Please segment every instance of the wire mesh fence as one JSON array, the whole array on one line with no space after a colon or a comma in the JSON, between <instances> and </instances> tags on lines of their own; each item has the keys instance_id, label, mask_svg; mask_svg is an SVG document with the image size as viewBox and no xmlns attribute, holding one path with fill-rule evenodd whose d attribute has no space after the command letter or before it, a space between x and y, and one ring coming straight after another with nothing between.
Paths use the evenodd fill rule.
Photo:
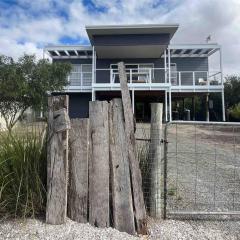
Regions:
<instances>
[{"instance_id":1,"label":"wire mesh fence","mask_svg":"<svg viewBox=\"0 0 240 240\"><path fill-rule=\"evenodd\" d=\"M240 124L214 123L196 123L186 124L176 123L168 125L167 133L168 149L166 155L167 159L166 162L167 166L165 175L166 187L166 210L169 215L182 215L186 214L191 215L229 215L240 214Z\"/></svg>"},{"instance_id":2,"label":"wire mesh fence","mask_svg":"<svg viewBox=\"0 0 240 240\"><path fill-rule=\"evenodd\" d=\"M163 126L166 136L162 135L162 139L158 139L162 151L160 159L161 165L158 169L162 171L156 171L154 163L155 160L151 154L151 143L150 124L138 124L136 129L137 149L139 159L142 173L144 195L148 213L151 213L151 209L161 208L163 216L165 211L167 217L181 216L236 215L240 215L240 124L228 123L180 122L176 122ZM153 189L153 182L159 179L160 183L156 185L159 189ZM162 144L165 140L168 144ZM159 191L157 195L155 191ZM160 201L160 205L156 204Z\"/></svg>"},{"instance_id":3,"label":"wire mesh fence","mask_svg":"<svg viewBox=\"0 0 240 240\"><path fill-rule=\"evenodd\" d=\"M142 174L143 191L146 209L149 215L156 217L161 217L161 207L162 189L163 183L161 175L162 162L161 160L163 156L161 153L162 144L161 133L162 129L159 127L153 129L150 124L144 123L138 123L136 130L136 143L138 158L140 163L140 167Z\"/></svg>"}]
</instances>

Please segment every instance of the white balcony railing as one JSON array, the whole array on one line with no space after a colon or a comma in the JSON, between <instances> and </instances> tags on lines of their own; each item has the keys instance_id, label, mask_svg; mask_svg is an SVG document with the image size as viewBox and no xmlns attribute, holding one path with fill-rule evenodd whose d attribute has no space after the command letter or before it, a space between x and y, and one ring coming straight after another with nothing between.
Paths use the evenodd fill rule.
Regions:
<instances>
[{"instance_id":1,"label":"white balcony railing","mask_svg":"<svg viewBox=\"0 0 240 240\"><path fill-rule=\"evenodd\" d=\"M172 71L171 74L171 85L174 86L202 86L217 85L221 85L222 83L222 77L221 72L217 72L199 71Z\"/></svg>"},{"instance_id":2,"label":"white balcony railing","mask_svg":"<svg viewBox=\"0 0 240 240\"><path fill-rule=\"evenodd\" d=\"M169 78L169 74L168 69L160 68L142 68L140 69L126 69L127 79L128 79L128 83L133 84L144 84L148 85L155 84L169 84L169 83L173 86L202 86L217 85L221 85L222 78L221 72L196 71L171 71ZM109 84L113 85L115 84L119 84L119 74L117 69L96 69L96 77L95 84Z\"/></svg>"},{"instance_id":3,"label":"white balcony railing","mask_svg":"<svg viewBox=\"0 0 240 240\"><path fill-rule=\"evenodd\" d=\"M127 78L129 84L135 85L148 86L155 85L153 86L170 85L176 87L182 87L186 86L190 87L205 86L207 87L211 85L222 85L222 76L221 72L195 71L171 71L169 78L169 74L168 69L160 68L132 68L130 69L126 69ZM76 86L81 88L94 86L95 87L100 86L112 86L119 85L119 74L117 69L112 69L96 69L94 75L94 81L92 84L92 72L83 72L76 74L72 74L69 80L70 86Z\"/></svg>"}]
</instances>

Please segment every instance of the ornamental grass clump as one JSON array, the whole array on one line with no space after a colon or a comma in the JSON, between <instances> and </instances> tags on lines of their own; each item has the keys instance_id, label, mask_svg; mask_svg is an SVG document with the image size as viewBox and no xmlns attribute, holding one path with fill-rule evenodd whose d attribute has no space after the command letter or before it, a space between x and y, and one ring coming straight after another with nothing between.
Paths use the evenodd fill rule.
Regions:
<instances>
[{"instance_id":1,"label":"ornamental grass clump","mask_svg":"<svg viewBox=\"0 0 240 240\"><path fill-rule=\"evenodd\" d=\"M15 129L10 132L0 132L0 218L17 217L34 217L43 214L45 210L46 194L46 147L45 130L40 130L34 127L30 129Z\"/></svg>"}]
</instances>

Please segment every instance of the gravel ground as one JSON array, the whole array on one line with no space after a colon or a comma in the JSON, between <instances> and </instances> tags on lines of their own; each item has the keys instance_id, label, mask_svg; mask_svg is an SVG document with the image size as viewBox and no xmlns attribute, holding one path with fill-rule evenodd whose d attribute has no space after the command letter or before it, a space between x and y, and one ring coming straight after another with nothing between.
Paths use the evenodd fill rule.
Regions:
<instances>
[{"instance_id":1,"label":"gravel ground","mask_svg":"<svg viewBox=\"0 0 240 240\"><path fill-rule=\"evenodd\" d=\"M136 240L140 238L132 236L126 233L120 232L112 228L106 228L102 229L93 227L89 224L82 224L72 221L69 218L65 224L61 225L52 225L46 224L42 221L34 219L27 219L23 220L7 221L0 224L0 239L3 240L17 239L20 240L33 240L37 239L52 240L81 240L93 240L91 239L102 240L108 239L121 240L125 239L128 240Z\"/></svg>"},{"instance_id":2,"label":"gravel ground","mask_svg":"<svg viewBox=\"0 0 240 240\"><path fill-rule=\"evenodd\" d=\"M164 221L160 221L151 223L151 230L150 235L147 239L156 240L240 240L240 222L234 221L194 221L172 220L166 220Z\"/></svg>"},{"instance_id":3,"label":"gravel ground","mask_svg":"<svg viewBox=\"0 0 240 240\"><path fill-rule=\"evenodd\" d=\"M123 233L111 228L106 228L102 229L93 227L88 224L82 224L74 222L68 219L66 224L54 226L43 223L43 221L32 219L28 219L26 220L22 220L8 221L0 223L0 239L3 240L36 240L34 239L43 240L81 240L106 240L110 239L115 240L186 240L236 240L240 239L240 222L234 221L194 221L172 220L159 221L153 220L149 220L149 236L143 236L139 237L135 236L131 236L126 233Z\"/></svg>"}]
</instances>

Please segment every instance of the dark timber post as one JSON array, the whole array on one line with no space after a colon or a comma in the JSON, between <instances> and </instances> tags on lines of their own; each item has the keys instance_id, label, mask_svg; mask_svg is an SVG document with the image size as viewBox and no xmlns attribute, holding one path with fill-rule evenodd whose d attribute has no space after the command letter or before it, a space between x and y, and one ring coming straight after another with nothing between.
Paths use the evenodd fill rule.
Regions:
<instances>
[{"instance_id":1,"label":"dark timber post","mask_svg":"<svg viewBox=\"0 0 240 240\"><path fill-rule=\"evenodd\" d=\"M207 92L206 99L206 121L209 121L209 117L210 119L209 114L209 95Z\"/></svg>"},{"instance_id":2,"label":"dark timber post","mask_svg":"<svg viewBox=\"0 0 240 240\"><path fill-rule=\"evenodd\" d=\"M195 104L195 97L196 96L192 97L192 104L193 114L192 112L193 116L192 114L193 118L193 121L195 121L196 116L195 118L196 113Z\"/></svg>"}]
</instances>

